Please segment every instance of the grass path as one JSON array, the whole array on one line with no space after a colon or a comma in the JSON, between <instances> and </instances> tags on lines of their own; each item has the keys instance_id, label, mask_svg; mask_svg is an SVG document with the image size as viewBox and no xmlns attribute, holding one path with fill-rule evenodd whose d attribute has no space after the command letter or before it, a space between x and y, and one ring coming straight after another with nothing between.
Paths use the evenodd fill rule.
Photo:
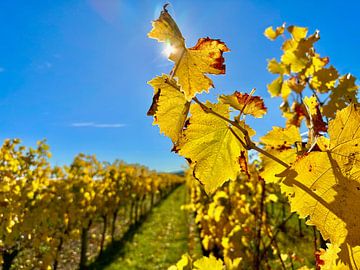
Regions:
<instances>
[{"instance_id":1,"label":"grass path","mask_svg":"<svg viewBox=\"0 0 360 270\"><path fill-rule=\"evenodd\" d=\"M120 270L145 270L166 269L172 264L178 261L183 253L187 252L188 248L188 231L187 216L186 212L180 210L181 205L185 204L186 192L185 185L179 187L173 192L156 207L153 210L146 219L128 238L126 242L122 244L122 247L111 247L118 250L116 255L110 255L117 258L103 265L99 264L93 269Z\"/></svg>"}]
</instances>

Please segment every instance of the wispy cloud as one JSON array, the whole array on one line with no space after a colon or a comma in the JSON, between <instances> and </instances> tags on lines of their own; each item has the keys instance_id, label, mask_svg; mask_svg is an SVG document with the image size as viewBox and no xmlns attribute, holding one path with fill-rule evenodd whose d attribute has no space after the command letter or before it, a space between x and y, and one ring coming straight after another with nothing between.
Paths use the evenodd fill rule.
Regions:
<instances>
[{"instance_id":1,"label":"wispy cloud","mask_svg":"<svg viewBox=\"0 0 360 270\"><path fill-rule=\"evenodd\" d=\"M44 61L44 62L37 64L36 67L38 70L43 70L41 71L51 69L53 67L53 63L52 63L48 61Z\"/></svg>"},{"instance_id":2,"label":"wispy cloud","mask_svg":"<svg viewBox=\"0 0 360 270\"><path fill-rule=\"evenodd\" d=\"M41 68L46 69L52 68L53 64L50 62L47 61L38 66Z\"/></svg>"},{"instance_id":3,"label":"wispy cloud","mask_svg":"<svg viewBox=\"0 0 360 270\"><path fill-rule=\"evenodd\" d=\"M71 126L74 127L80 128L82 127L99 128L121 128L125 126L125 124L117 123L108 124L110 123L104 123L86 122L81 122L77 123L72 123Z\"/></svg>"}]
</instances>

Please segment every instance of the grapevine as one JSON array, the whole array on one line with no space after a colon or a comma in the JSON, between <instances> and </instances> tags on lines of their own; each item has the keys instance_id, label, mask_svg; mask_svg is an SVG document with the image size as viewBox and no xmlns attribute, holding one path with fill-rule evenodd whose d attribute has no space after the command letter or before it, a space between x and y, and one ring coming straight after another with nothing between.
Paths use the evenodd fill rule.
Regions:
<instances>
[{"instance_id":1,"label":"grapevine","mask_svg":"<svg viewBox=\"0 0 360 270\"><path fill-rule=\"evenodd\" d=\"M225 263L226 269L261 268L271 263L266 260L270 246L277 252L282 268L287 268L276 241L277 231L264 217L266 200L274 186L278 187L288 200L292 212L296 212L309 225L317 227L328 247L317 252L317 266L323 269L358 269L360 265L359 204L360 180L359 175L360 159L360 115L358 107L356 78L350 74L340 75L334 66L329 66L330 58L319 56L314 47L320 36L319 31L309 35L306 27L282 25L274 29L270 27L263 32L270 41L284 37L282 47L283 53L279 61L272 59L268 62L268 71L278 76L267 86L271 97L280 97L283 101L280 109L286 121L286 127L275 127L256 143L252 138L256 132L246 124L246 115L260 118L268 111L262 98L254 95L236 91L231 95L220 95L217 103L201 102L197 97L215 86L208 74L216 75L225 74L224 54L230 50L225 43L217 39L200 38L194 47L188 48L178 26L164 6L159 18L153 22L149 37L169 44L173 49L168 59L175 63L170 72L152 79L149 83L154 89L153 101L148 114L154 117L154 124L158 125L161 132L173 141L173 151L184 157L188 161L194 177L209 196L213 195L212 202L209 206L195 198L190 207L197 213L205 249L212 251L210 256L194 261L186 254L173 269L223 269ZM226 208L220 201L233 201L229 205L236 206L247 200L245 186L253 190L255 212L246 211L239 215L231 213L223 214ZM250 243L249 248L256 256L250 258L246 252L246 244L239 244L239 237L231 238L238 233L243 236L248 223L255 234L254 246ZM249 150L257 150L259 162L252 165L247 154ZM221 218L233 216L235 224L225 224ZM228 180L230 191L218 191ZM307 136L301 136L300 129L305 125ZM230 254L226 247L230 247L236 254ZM210 218L218 225L211 227ZM200 216L209 211L205 220Z\"/></svg>"},{"instance_id":2,"label":"grapevine","mask_svg":"<svg viewBox=\"0 0 360 270\"><path fill-rule=\"evenodd\" d=\"M109 163L100 162L96 157L80 154L76 156L70 166L58 167L51 167L49 160L50 154L48 145L44 142L39 142L37 148L33 149L21 146L19 139L5 141L0 150L0 211L1 215L0 228L0 263L3 270L10 269L57 269L61 266L77 263L80 269L88 269L90 241L94 242L94 237L98 240L96 250L92 251L91 260L101 255L105 246L115 240L115 231L120 218L128 222L130 226L135 223L153 207L155 203L183 181L181 177L174 175L157 173L141 166L126 164L120 161ZM63 251L66 246L74 249L78 245L80 252L80 256L75 258ZM102 226L101 234L93 236L90 232L93 225Z\"/></svg>"}]
</instances>

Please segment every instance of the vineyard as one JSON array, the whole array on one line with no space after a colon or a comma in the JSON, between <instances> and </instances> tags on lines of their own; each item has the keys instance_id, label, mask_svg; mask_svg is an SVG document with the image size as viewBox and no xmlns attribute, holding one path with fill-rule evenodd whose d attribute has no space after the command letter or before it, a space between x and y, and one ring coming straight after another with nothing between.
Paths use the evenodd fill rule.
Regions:
<instances>
[{"instance_id":1,"label":"vineyard","mask_svg":"<svg viewBox=\"0 0 360 270\"><path fill-rule=\"evenodd\" d=\"M360 269L360 115L356 77L350 74L341 74L330 62L330 58L319 54L316 47L320 37L319 30L309 34L308 28L286 24L265 28L264 35L269 41L281 43L281 57L268 60L267 70L273 75L273 80L266 85L271 98L281 99L280 112L286 122L284 126L275 126L265 134L258 137L249 123L273 112L267 108L263 97L258 96L255 88L217 96L215 101L206 96L215 86L209 75L226 75L225 56L230 50L224 41L207 37L199 38L194 47L187 47L182 33L165 4L157 20L153 21L148 37L166 45L171 68L148 82L153 91L152 103L147 113L165 136L172 142L171 151L184 158L188 166L184 171L173 173L157 172L144 166L119 160L111 162L99 160L95 155L77 154L69 165L53 166L49 147L46 141L39 141L35 148L24 146L19 139L5 139L0 150L0 270L26 269L57 270L77 269L140 270L153 269L184 270L297 269L332 270ZM76 126L97 126L92 123L81 123ZM98 124L101 128L109 126Z\"/></svg>"},{"instance_id":2,"label":"vineyard","mask_svg":"<svg viewBox=\"0 0 360 270\"><path fill-rule=\"evenodd\" d=\"M95 156L88 156L81 154L75 157L73 163L64 167L51 167L48 159L50 155L48 147L44 142L40 142L37 149L27 148L19 144L19 140L7 140L1 148L1 195L0 199L1 213L1 259L2 269L87 269L88 261L102 254L106 245L112 243L139 221L157 203L183 181L180 176L167 174L159 174L140 166L128 165L119 161L110 164L98 161Z\"/></svg>"}]
</instances>

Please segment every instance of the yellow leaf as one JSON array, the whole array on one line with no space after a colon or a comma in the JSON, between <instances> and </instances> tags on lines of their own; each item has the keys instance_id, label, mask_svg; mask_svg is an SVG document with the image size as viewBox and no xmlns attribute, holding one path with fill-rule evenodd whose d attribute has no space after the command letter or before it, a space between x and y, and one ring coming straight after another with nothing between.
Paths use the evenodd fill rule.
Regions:
<instances>
[{"instance_id":1,"label":"yellow leaf","mask_svg":"<svg viewBox=\"0 0 360 270\"><path fill-rule=\"evenodd\" d=\"M289 70L287 66L283 64L276 61L276 59L270 59L272 60L268 60L268 64L267 68L270 73L275 74L279 74L283 75L285 74L289 74Z\"/></svg>"},{"instance_id":2,"label":"yellow leaf","mask_svg":"<svg viewBox=\"0 0 360 270\"><path fill-rule=\"evenodd\" d=\"M360 177L360 113L358 105L351 104L346 108L340 111L338 111L335 120L331 121L329 124L330 146L330 150L337 162L340 164L344 174L353 176L357 178ZM356 179L359 181L360 179Z\"/></svg>"},{"instance_id":3,"label":"yellow leaf","mask_svg":"<svg viewBox=\"0 0 360 270\"><path fill-rule=\"evenodd\" d=\"M294 91L298 93L301 93L304 89L306 86L306 81L304 80L299 80L298 78L294 77L293 77L288 80L287 81L289 88Z\"/></svg>"},{"instance_id":4,"label":"yellow leaf","mask_svg":"<svg viewBox=\"0 0 360 270\"><path fill-rule=\"evenodd\" d=\"M160 15L158 19L152 22L152 30L148 33L148 37L153 38L161 42L169 42L171 46L175 48L175 50L182 50L185 46L185 40L182 35L177 25L165 8Z\"/></svg>"},{"instance_id":5,"label":"yellow leaf","mask_svg":"<svg viewBox=\"0 0 360 270\"><path fill-rule=\"evenodd\" d=\"M338 81L339 81L338 85L331 91L329 100L323 107L323 112L324 116L326 116L333 119L337 110L345 108L350 102L356 103L358 102L357 97L357 91L359 87L355 82L356 78L350 74L340 77Z\"/></svg>"},{"instance_id":6,"label":"yellow leaf","mask_svg":"<svg viewBox=\"0 0 360 270\"><path fill-rule=\"evenodd\" d=\"M322 151L327 151L329 149L330 145L330 140L327 138L323 136L319 136L321 137L317 137L316 140L317 145L320 149Z\"/></svg>"},{"instance_id":7,"label":"yellow leaf","mask_svg":"<svg viewBox=\"0 0 360 270\"><path fill-rule=\"evenodd\" d=\"M209 250L210 249L210 245L212 241L212 240L210 235L205 235L202 240L201 242L203 247L204 247L205 250Z\"/></svg>"},{"instance_id":8,"label":"yellow leaf","mask_svg":"<svg viewBox=\"0 0 360 270\"><path fill-rule=\"evenodd\" d=\"M242 258L240 257L234 259L228 258L230 257L225 257L224 260L226 267L227 270L235 270L239 269L240 264L242 260Z\"/></svg>"},{"instance_id":9,"label":"yellow leaf","mask_svg":"<svg viewBox=\"0 0 360 270\"><path fill-rule=\"evenodd\" d=\"M291 92L290 84L289 86L289 80L283 80L283 76L279 76L279 77L267 85L268 91L271 95L271 97L278 96L282 95L281 96L285 101L290 94Z\"/></svg>"},{"instance_id":10,"label":"yellow leaf","mask_svg":"<svg viewBox=\"0 0 360 270\"><path fill-rule=\"evenodd\" d=\"M308 110L311 115L315 115L317 112L318 103L316 98L315 96L307 97L308 96L304 97L303 101L306 106L307 106Z\"/></svg>"},{"instance_id":11,"label":"yellow leaf","mask_svg":"<svg viewBox=\"0 0 360 270\"><path fill-rule=\"evenodd\" d=\"M283 26L278 27L274 30L272 26L269 27L265 29L264 34L267 38L271 40L275 40L276 38L284 33L285 28L285 24L281 25Z\"/></svg>"},{"instance_id":12,"label":"yellow leaf","mask_svg":"<svg viewBox=\"0 0 360 270\"><path fill-rule=\"evenodd\" d=\"M281 93L282 85L283 81L282 77L278 77L269 84L267 86L269 94L270 92L271 97L279 96Z\"/></svg>"},{"instance_id":13,"label":"yellow leaf","mask_svg":"<svg viewBox=\"0 0 360 270\"><path fill-rule=\"evenodd\" d=\"M286 124L287 126L292 125L297 126L295 127L300 127L301 124L306 114L306 110L305 106L301 103L296 103L298 102L294 101L290 108L286 108L286 110L284 110L283 116L287 119Z\"/></svg>"},{"instance_id":14,"label":"yellow leaf","mask_svg":"<svg viewBox=\"0 0 360 270\"><path fill-rule=\"evenodd\" d=\"M296 51L290 50L286 50L282 56L281 57L281 61L285 64L290 66L292 72L300 72L307 66L308 60L307 58L302 55L296 53Z\"/></svg>"},{"instance_id":15,"label":"yellow leaf","mask_svg":"<svg viewBox=\"0 0 360 270\"><path fill-rule=\"evenodd\" d=\"M286 261L289 257L289 255L287 254L280 254L282 261Z\"/></svg>"},{"instance_id":16,"label":"yellow leaf","mask_svg":"<svg viewBox=\"0 0 360 270\"><path fill-rule=\"evenodd\" d=\"M264 155L260 155L262 162L262 168L259 174L267 183L279 182L282 179L278 175L285 170L285 167L272 159ZM295 162L297 155L297 150L293 148L289 149L285 149L281 150L272 149L274 150L268 149L267 152L278 158L287 164L290 165L294 162Z\"/></svg>"},{"instance_id":17,"label":"yellow leaf","mask_svg":"<svg viewBox=\"0 0 360 270\"><path fill-rule=\"evenodd\" d=\"M176 58L174 58L176 65L173 74L177 78L182 90L184 93L187 100L191 100L196 94L205 90L207 92L213 85L212 80L208 77L204 75L205 73L210 74L224 74L225 70L224 59L222 55L223 52L228 52L229 50L224 43L219 40L214 40L207 38L201 38L195 46L189 49L184 50L183 53Z\"/></svg>"},{"instance_id":18,"label":"yellow leaf","mask_svg":"<svg viewBox=\"0 0 360 270\"><path fill-rule=\"evenodd\" d=\"M264 102L261 97L257 96L251 96L248 94L244 94L237 91L235 91L234 94L230 95L221 95L219 98L220 101L225 104L228 104L235 109L238 110L244 114L249 114L254 116L255 117L260 118L267 112L267 108L265 107Z\"/></svg>"},{"instance_id":19,"label":"yellow leaf","mask_svg":"<svg viewBox=\"0 0 360 270\"><path fill-rule=\"evenodd\" d=\"M168 270L191 270L191 259L188 254L183 254L180 260L174 265L168 268Z\"/></svg>"},{"instance_id":20,"label":"yellow leaf","mask_svg":"<svg viewBox=\"0 0 360 270\"><path fill-rule=\"evenodd\" d=\"M183 91L187 100L189 101L198 93L209 90L213 85L212 80L203 74L224 74L225 72L224 58L222 57L223 52L228 52L229 50L225 44L219 40L215 40L208 38L201 38L194 47L187 49L185 45L184 39L177 25L165 8L158 19L153 22L153 28L148 35L150 38L154 38L161 42L168 42L172 48L172 51L169 57L175 64L172 74L177 79L182 91Z\"/></svg>"},{"instance_id":21,"label":"yellow leaf","mask_svg":"<svg viewBox=\"0 0 360 270\"><path fill-rule=\"evenodd\" d=\"M321 58L319 54L315 54L312 58L312 64L307 69L305 73L305 76L308 77L312 76L315 72L321 69L326 65L328 64L330 58L326 57Z\"/></svg>"},{"instance_id":22,"label":"yellow leaf","mask_svg":"<svg viewBox=\"0 0 360 270\"><path fill-rule=\"evenodd\" d=\"M243 150L245 150L239 141L236 136L244 140L243 135L236 131L230 129L229 124L220 118L210 113L206 113L198 104L192 104L190 110L191 117L189 124L184 132L184 137L180 140L179 147L180 149L179 154L189 159L195 164L194 169L194 174L204 185L207 193L212 193L218 187L228 180L234 180L240 170L240 166L238 162L238 158ZM212 104L207 101L206 106L226 118L229 118L229 106L224 104Z\"/></svg>"},{"instance_id":23,"label":"yellow leaf","mask_svg":"<svg viewBox=\"0 0 360 270\"><path fill-rule=\"evenodd\" d=\"M175 80L174 79L170 79L168 75L162 75L161 77L157 77L152 80L148 82L154 89L155 94L155 98L151 107L154 108L154 124L158 125L161 133L163 133L170 138L175 145L178 141L180 136L190 107L190 103L185 100L184 94L180 92Z\"/></svg>"},{"instance_id":24,"label":"yellow leaf","mask_svg":"<svg viewBox=\"0 0 360 270\"><path fill-rule=\"evenodd\" d=\"M204 257L194 262L194 264L195 270L224 270L224 266L222 261L211 255L209 256L211 257Z\"/></svg>"},{"instance_id":25,"label":"yellow leaf","mask_svg":"<svg viewBox=\"0 0 360 270\"><path fill-rule=\"evenodd\" d=\"M327 128L326 124L323 120L322 114L321 113L319 104L316 97L312 96L313 97L304 97L303 101L307 109L309 115L311 116L312 128L313 131L315 136L317 136L322 132L326 132Z\"/></svg>"},{"instance_id":26,"label":"yellow leaf","mask_svg":"<svg viewBox=\"0 0 360 270\"><path fill-rule=\"evenodd\" d=\"M189 255L185 254L186 255L182 255L182 257L180 261L178 261L176 265L178 270L181 270L190 269L190 265L189 265L191 262L191 258L190 260Z\"/></svg>"},{"instance_id":27,"label":"yellow leaf","mask_svg":"<svg viewBox=\"0 0 360 270\"><path fill-rule=\"evenodd\" d=\"M314 53L313 44L320 38L318 32L316 32L312 35L306 38L305 28L297 27L293 27L292 32L293 38L285 41L282 47L284 53L281 58L282 64L289 66L291 71L296 73L301 72L310 66L312 62L312 57L311 57Z\"/></svg>"},{"instance_id":28,"label":"yellow leaf","mask_svg":"<svg viewBox=\"0 0 360 270\"><path fill-rule=\"evenodd\" d=\"M324 239L330 239L331 244L338 245L341 249L338 257L347 265L353 264L360 268L360 229L359 231L360 217L359 213L360 205L360 114L356 105L353 104L338 112L336 118L329 123L330 149L325 152L312 152L296 161L291 168L283 173L285 178L281 185L282 190L287 193L291 206L292 211L296 211L302 218L309 216L308 224L316 226L320 231Z\"/></svg>"},{"instance_id":29,"label":"yellow leaf","mask_svg":"<svg viewBox=\"0 0 360 270\"><path fill-rule=\"evenodd\" d=\"M317 91L321 93L325 93L327 92L335 86L336 81L339 76L339 75L336 69L332 66L328 68L323 68L315 72L310 82L310 86Z\"/></svg>"},{"instance_id":30,"label":"yellow leaf","mask_svg":"<svg viewBox=\"0 0 360 270\"><path fill-rule=\"evenodd\" d=\"M291 89L289 84L289 80L285 80L287 81L283 81L281 88L281 95L283 99L287 99L287 98L291 93Z\"/></svg>"},{"instance_id":31,"label":"yellow leaf","mask_svg":"<svg viewBox=\"0 0 360 270\"><path fill-rule=\"evenodd\" d=\"M340 251L340 249L338 245L334 245L329 243L327 245L327 249L325 250L321 250L320 259L322 264L320 264L320 269L323 270L350 270L350 267L345 266L342 262L338 262L339 259L338 254Z\"/></svg>"},{"instance_id":32,"label":"yellow leaf","mask_svg":"<svg viewBox=\"0 0 360 270\"><path fill-rule=\"evenodd\" d=\"M295 145L296 143L301 142L301 138L300 133L298 128L294 126L290 126L286 128L277 127L273 127L273 129L264 136L260 138L260 141L268 147L272 147L277 149L282 148L287 148Z\"/></svg>"},{"instance_id":33,"label":"yellow leaf","mask_svg":"<svg viewBox=\"0 0 360 270\"><path fill-rule=\"evenodd\" d=\"M291 125L286 128L275 127L269 132L264 136L259 139L265 146L265 150L274 156L278 158L287 164L290 165L296 160L297 154L296 144L301 142L301 138L299 130L296 126ZM285 167L272 159L264 155L261 155L262 165L262 169L260 172L260 176L267 182L278 182L281 178L277 175L284 171Z\"/></svg>"},{"instance_id":34,"label":"yellow leaf","mask_svg":"<svg viewBox=\"0 0 360 270\"><path fill-rule=\"evenodd\" d=\"M302 39L306 37L308 30L307 28L303 27L294 26L290 26L286 29L291 33L293 39L298 42Z\"/></svg>"},{"instance_id":35,"label":"yellow leaf","mask_svg":"<svg viewBox=\"0 0 360 270\"><path fill-rule=\"evenodd\" d=\"M267 201L276 202L278 201L278 196L274 194L270 194L266 199Z\"/></svg>"},{"instance_id":36,"label":"yellow leaf","mask_svg":"<svg viewBox=\"0 0 360 270\"><path fill-rule=\"evenodd\" d=\"M217 206L214 211L213 216L214 214L214 219L216 222L220 222L222 215L225 209L225 207L223 206Z\"/></svg>"}]
</instances>

